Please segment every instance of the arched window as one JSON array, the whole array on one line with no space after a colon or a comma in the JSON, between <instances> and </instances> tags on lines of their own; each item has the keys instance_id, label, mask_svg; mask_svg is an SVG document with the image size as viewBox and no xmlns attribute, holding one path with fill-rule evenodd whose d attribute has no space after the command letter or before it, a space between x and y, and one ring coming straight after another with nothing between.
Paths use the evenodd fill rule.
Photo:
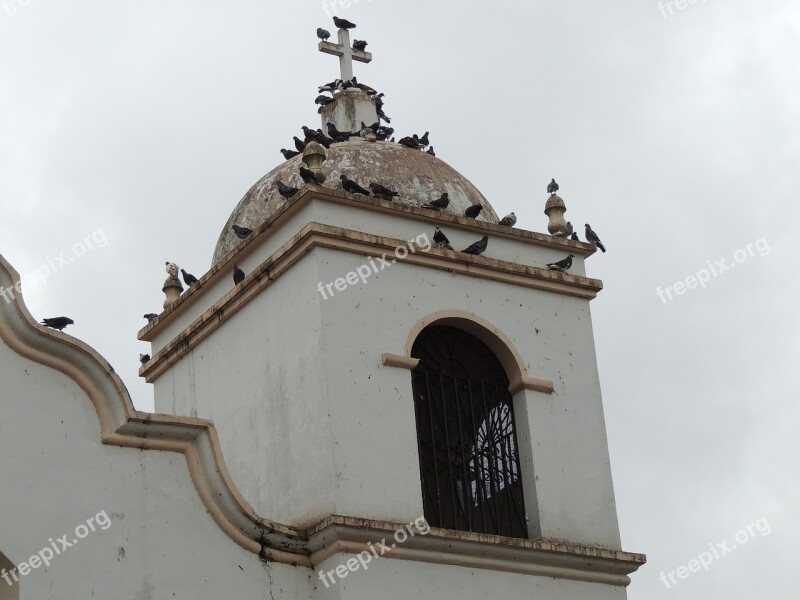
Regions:
<instances>
[{"instance_id":1,"label":"arched window","mask_svg":"<svg viewBox=\"0 0 800 600\"><path fill-rule=\"evenodd\" d=\"M19 596L19 584L17 580L19 576L15 569L15 567L6 557L1 551L0 554L0 600L18 600Z\"/></svg>"},{"instance_id":2,"label":"arched window","mask_svg":"<svg viewBox=\"0 0 800 600\"><path fill-rule=\"evenodd\" d=\"M527 526L511 396L508 390L509 382L501 363L485 344L470 334L452 327L433 325L423 330L413 344L411 356L420 360L412 375L424 510L427 521L434 527L527 538Z\"/></svg>"}]
</instances>

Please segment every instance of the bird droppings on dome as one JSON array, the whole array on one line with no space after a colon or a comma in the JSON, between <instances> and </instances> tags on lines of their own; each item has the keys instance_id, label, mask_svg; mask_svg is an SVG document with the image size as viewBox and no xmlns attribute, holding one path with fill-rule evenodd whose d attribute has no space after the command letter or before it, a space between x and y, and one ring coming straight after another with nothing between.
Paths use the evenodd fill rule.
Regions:
<instances>
[{"instance_id":1,"label":"bird droppings on dome","mask_svg":"<svg viewBox=\"0 0 800 600\"><path fill-rule=\"evenodd\" d=\"M445 162L425 152L388 142L353 140L334 144L326 151L327 157L324 166L329 172L323 187L341 190L340 175L345 175L367 189L373 181L399 194L394 202L419 207L438 198L446 191L451 202L441 212L462 217L469 206L480 204L484 207L477 220L498 224L498 216L487 200L471 182ZM234 209L219 238L213 257L214 265L240 242L232 228L233 224L254 228L276 213L288 200L278 192L277 185L279 180L289 187L301 188L305 185L300 176L301 156L297 156L281 164L267 174L249 190Z\"/></svg>"}]
</instances>

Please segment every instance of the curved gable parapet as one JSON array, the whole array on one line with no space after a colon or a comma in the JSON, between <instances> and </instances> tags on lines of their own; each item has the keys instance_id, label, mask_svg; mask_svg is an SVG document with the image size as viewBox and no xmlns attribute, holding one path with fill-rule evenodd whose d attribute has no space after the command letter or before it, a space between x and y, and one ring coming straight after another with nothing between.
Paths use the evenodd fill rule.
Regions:
<instances>
[{"instance_id":1,"label":"curved gable parapet","mask_svg":"<svg viewBox=\"0 0 800 600\"><path fill-rule=\"evenodd\" d=\"M260 518L240 494L227 470L213 423L205 420L147 413L135 410L125 385L108 362L89 345L67 334L40 325L31 315L23 301L17 272L0 254L0 289L13 290L13 294L7 293L8 301L0 301L0 338L19 355L59 371L77 383L90 399L98 416L102 443L120 446L181 452L185 455L190 475L196 490L215 522L238 544L269 559L299 565L310 565L301 530Z\"/></svg>"}]
</instances>

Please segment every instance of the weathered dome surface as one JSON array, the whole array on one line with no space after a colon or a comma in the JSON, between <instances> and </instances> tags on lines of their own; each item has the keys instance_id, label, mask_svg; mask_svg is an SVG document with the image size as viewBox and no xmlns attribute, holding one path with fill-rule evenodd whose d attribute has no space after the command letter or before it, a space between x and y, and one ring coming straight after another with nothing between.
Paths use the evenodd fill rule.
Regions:
<instances>
[{"instance_id":1,"label":"weathered dome surface","mask_svg":"<svg viewBox=\"0 0 800 600\"><path fill-rule=\"evenodd\" d=\"M364 140L356 140L332 145L326 152L327 158L322 167L330 172L324 186L341 190L340 174L344 174L366 189L373 181L401 194L395 201L417 207L440 197L443 192L449 192L450 205L442 212L462 216L468 206L480 203L484 207L477 220L495 223L499 220L495 212L484 196L463 176L443 161L424 152L390 142L371 142ZM254 229L264 222L288 201L277 192L276 183L279 179L286 185L301 188L304 184L299 175L299 167L302 163L302 156L297 156L283 163L268 173L249 190L235 208L219 238L213 257L214 265L240 241L230 227L234 224Z\"/></svg>"}]
</instances>

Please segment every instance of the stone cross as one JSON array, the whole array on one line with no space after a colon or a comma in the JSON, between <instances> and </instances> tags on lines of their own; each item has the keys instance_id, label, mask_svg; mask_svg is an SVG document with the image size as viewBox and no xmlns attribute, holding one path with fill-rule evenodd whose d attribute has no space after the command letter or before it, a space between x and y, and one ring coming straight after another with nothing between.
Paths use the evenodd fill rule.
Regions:
<instances>
[{"instance_id":1,"label":"stone cross","mask_svg":"<svg viewBox=\"0 0 800 600\"><path fill-rule=\"evenodd\" d=\"M345 29L338 29L338 36L339 43L336 44L325 41L319 41L319 51L337 56L340 60L341 81L350 81L353 77L353 61L368 63L372 61L372 55L368 52L353 49L350 42L349 30Z\"/></svg>"}]
</instances>

